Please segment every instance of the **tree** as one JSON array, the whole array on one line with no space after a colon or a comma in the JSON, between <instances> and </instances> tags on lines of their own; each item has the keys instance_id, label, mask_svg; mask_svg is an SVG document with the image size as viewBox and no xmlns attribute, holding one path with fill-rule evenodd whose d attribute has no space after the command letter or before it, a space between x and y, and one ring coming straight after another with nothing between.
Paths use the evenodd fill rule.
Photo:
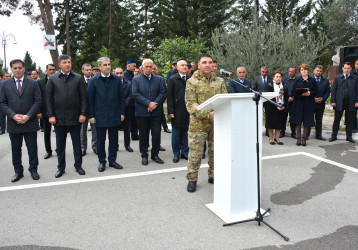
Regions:
<instances>
[{"instance_id":1,"label":"tree","mask_svg":"<svg viewBox=\"0 0 358 250\"><path fill-rule=\"evenodd\" d=\"M321 34L317 37L312 34L306 36L300 35L301 26L291 22L286 29L282 23L274 22L270 23L260 20L256 29L254 24L241 23L235 32L229 33L222 30L216 30L213 34L212 40L213 42L212 53L219 62L219 65L235 73L238 66L244 66L247 70L249 79L253 79L259 72L260 67L265 65L268 66L271 72L276 70L287 71L288 67L297 66L302 63L313 65L314 61L321 55L321 48L326 46L328 42L325 35Z\"/></svg>"},{"instance_id":2,"label":"tree","mask_svg":"<svg viewBox=\"0 0 358 250\"><path fill-rule=\"evenodd\" d=\"M170 67L170 62L174 60L179 60L184 59L188 61L194 61L198 59L199 55L206 51L205 43L199 39L192 40L189 38L180 37L176 37L172 39L164 39L159 46L154 49L151 55L155 63L161 71L161 73L165 73Z\"/></svg>"},{"instance_id":3,"label":"tree","mask_svg":"<svg viewBox=\"0 0 358 250\"><path fill-rule=\"evenodd\" d=\"M25 65L25 69L27 72L30 71L36 70L36 63L32 61L32 59L30 54L27 50L25 53L24 60L23 60Z\"/></svg>"}]
</instances>

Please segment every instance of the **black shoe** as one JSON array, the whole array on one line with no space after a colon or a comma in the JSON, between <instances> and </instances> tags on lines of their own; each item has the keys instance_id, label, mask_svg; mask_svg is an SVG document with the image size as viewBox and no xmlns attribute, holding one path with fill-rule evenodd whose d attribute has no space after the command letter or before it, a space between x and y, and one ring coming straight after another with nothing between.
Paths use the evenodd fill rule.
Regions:
<instances>
[{"instance_id":1,"label":"black shoe","mask_svg":"<svg viewBox=\"0 0 358 250\"><path fill-rule=\"evenodd\" d=\"M39 173L38 175L37 171L32 171L31 174L33 180L39 180L40 178Z\"/></svg>"},{"instance_id":2,"label":"black shoe","mask_svg":"<svg viewBox=\"0 0 358 250\"><path fill-rule=\"evenodd\" d=\"M353 133L357 133L358 131L358 129L353 129L352 131Z\"/></svg>"},{"instance_id":3,"label":"black shoe","mask_svg":"<svg viewBox=\"0 0 358 250\"><path fill-rule=\"evenodd\" d=\"M275 142L268 142L272 145L275 145Z\"/></svg>"},{"instance_id":4,"label":"black shoe","mask_svg":"<svg viewBox=\"0 0 358 250\"><path fill-rule=\"evenodd\" d=\"M85 156L86 154L86 150L84 148L82 151L82 156Z\"/></svg>"},{"instance_id":5,"label":"black shoe","mask_svg":"<svg viewBox=\"0 0 358 250\"><path fill-rule=\"evenodd\" d=\"M77 169L76 167L76 172L80 175L85 175L85 171L81 168L83 167L78 167Z\"/></svg>"},{"instance_id":6,"label":"black shoe","mask_svg":"<svg viewBox=\"0 0 358 250\"><path fill-rule=\"evenodd\" d=\"M100 163L98 169L99 172L101 172L105 171L105 163Z\"/></svg>"},{"instance_id":7,"label":"black shoe","mask_svg":"<svg viewBox=\"0 0 358 250\"><path fill-rule=\"evenodd\" d=\"M1 135L5 133L5 131L0 131L0 135Z\"/></svg>"},{"instance_id":8,"label":"black shoe","mask_svg":"<svg viewBox=\"0 0 358 250\"><path fill-rule=\"evenodd\" d=\"M355 141L352 137L348 137L347 139L346 137L346 141L348 141L352 143L355 143Z\"/></svg>"},{"instance_id":9,"label":"black shoe","mask_svg":"<svg viewBox=\"0 0 358 250\"><path fill-rule=\"evenodd\" d=\"M189 181L187 187L187 191L191 193L192 193L196 191L196 187L197 181Z\"/></svg>"},{"instance_id":10,"label":"black shoe","mask_svg":"<svg viewBox=\"0 0 358 250\"><path fill-rule=\"evenodd\" d=\"M297 138L296 134L291 134L291 138L297 139Z\"/></svg>"},{"instance_id":11,"label":"black shoe","mask_svg":"<svg viewBox=\"0 0 358 250\"><path fill-rule=\"evenodd\" d=\"M208 178L208 183L213 184L214 184L214 178Z\"/></svg>"},{"instance_id":12,"label":"black shoe","mask_svg":"<svg viewBox=\"0 0 358 250\"><path fill-rule=\"evenodd\" d=\"M171 133L171 131L167 128L163 130L167 133Z\"/></svg>"},{"instance_id":13,"label":"black shoe","mask_svg":"<svg viewBox=\"0 0 358 250\"><path fill-rule=\"evenodd\" d=\"M41 132L44 132L44 130L45 129L41 128Z\"/></svg>"},{"instance_id":14,"label":"black shoe","mask_svg":"<svg viewBox=\"0 0 358 250\"><path fill-rule=\"evenodd\" d=\"M332 142L337 140L337 137L331 137L330 139L329 137L329 142Z\"/></svg>"},{"instance_id":15,"label":"black shoe","mask_svg":"<svg viewBox=\"0 0 358 250\"><path fill-rule=\"evenodd\" d=\"M58 170L55 175L55 178L60 178L65 172L64 168L63 170Z\"/></svg>"},{"instance_id":16,"label":"black shoe","mask_svg":"<svg viewBox=\"0 0 358 250\"><path fill-rule=\"evenodd\" d=\"M129 146L125 146L125 149L129 152L133 152L134 150Z\"/></svg>"},{"instance_id":17,"label":"black shoe","mask_svg":"<svg viewBox=\"0 0 358 250\"><path fill-rule=\"evenodd\" d=\"M157 163L160 164L164 164L164 161L161 159L160 159L158 155L153 157L152 155L151 159Z\"/></svg>"},{"instance_id":18,"label":"black shoe","mask_svg":"<svg viewBox=\"0 0 358 250\"><path fill-rule=\"evenodd\" d=\"M139 136L137 135L132 135L131 137L133 141L138 140L139 140Z\"/></svg>"},{"instance_id":19,"label":"black shoe","mask_svg":"<svg viewBox=\"0 0 358 250\"><path fill-rule=\"evenodd\" d=\"M324 141L326 141L326 139L321 136L316 136L316 139Z\"/></svg>"},{"instance_id":20,"label":"black shoe","mask_svg":"<svg viewBox=\"0 0 358 250\"><path fill-rule=\"evenodd\" d=\"M279 138L281 138L285 137L285 132L280 132L280 134Z\"/></svg>"},{"instance_id":21,"label":"black shoe","mask_svg":"<svg viewBox=\"0 0 358 250\"><path fill-rule=\"evenodd\" d=\"M122 168L124 167L119 164L115 162L110 162L109 165L109 167L112 167L116 169L124 169Z\"/></svg>"},{"instance_id":22,"label":"black shoe","mask_svg":"<svg viewBox=\"0 0 358 250\"><path fill-rule=\"evenodd\" d=\"M269 137L269 133L267 128L265 134L268 138Z\"/></svg>"},{"instance_id":23,"label":"black shoe","mask_svg":"<svg viewBox=\"0 0 358 250\"><path fill-rule=\"evenodd\" d=\"M93 153L97 155L97 150L95 149L93 149Z\"/></svg>"},{"instance_id":24,"label":"black shoe","mask_svg":"<svg viewBox=\"0 0 358 250\"><path fill-rule=\"evenodd\" d=\"M148 158L149 157L146 156L142 157L142 165L148 165Z\"/></svg>"},{"instance_id":25,"label":"black shoe","mask_svg":"<svg viewBox=\"0 0 358 250\"><path fill-rule=\"evenodd\" d=\"M160 145L159 151L166 151L166 149L165 149L161 146Z\"/></svg>"},{"instance_id":26,"label":"black shoe","mask_svg":"<svg viewBox=\"0 0 358 250\"><path fill-rule=\"evenodd\" d=\"M183 155L183 153L180 158L187 160L188 160L188 156L187 155Z\"/></svg>"},{"instance_id":27,"label":"black shoe","mask_svg":"<svg viewBox=\"0 0 358 250\"><path fill-rule=\"evenodd\" d=\"M202 159L205 159L206 157L204 152L202 155Z\"/></svg>"},{"instance_id":28,"label":"black shoe","mask_svg":"<svg viewBox=\"0 0 358 250\"><path fill-rule=\"evenodd\" d=\"M178 163L179 161L179 157L178 156L174 156L173 161L174 163Z\"/></svg>"},{"instance_id":29,"label":"black shoe","mask_svg":"<svg viewBox=\"0 0 358 250\"><path fill-rule=\"evenodd\" d=\"M24 177L23 172L19 173L17 173L12 177L11 182L13 182L13 183L18 181L22 178Z\"/></svg>"},{"instance_id":30,"label":"black shoe","mask_svg":"<svg viewBox=\"0 0 358 250\"><path fill-rule=\"evenodd\" d=\"M283 145L284 143L280 141L279 143L276 139L274 139L275 143L276 141L278 145Z\"/></svg>"},{"instance_id":31,"label":"black shoe","mask_svg":"<svg viewBox=\"0 0 358 250\"><path fill-rule=\"evenodd\" d=\"M51 157L52 156L52 152L49 152L44 155L44 159L47 159Z\"/></svg>"}]
</instances>

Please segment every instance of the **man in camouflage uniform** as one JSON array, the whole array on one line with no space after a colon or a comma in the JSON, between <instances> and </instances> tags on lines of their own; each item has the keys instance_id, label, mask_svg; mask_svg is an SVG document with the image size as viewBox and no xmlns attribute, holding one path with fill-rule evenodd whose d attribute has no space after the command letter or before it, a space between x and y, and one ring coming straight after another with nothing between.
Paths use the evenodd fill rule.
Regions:
<instances>
[{"instance_id":1,"label":"man in camouflage uniform","mask_svg":"<svg viewBox=\"0 0 358 250\"><path fill-rule=\"evenodd\" d=\"M217 94L227 93L226 87L223 79L215 75L212 71L213 58L208 54L204 54L199 57L198 69L186 83L186 87L185 100L187 109L190 114L190 119L188 137L188 142L190 151L188 160L187 179L189 180L187 188L187 192L195 192L198 175L198 171L200 167L204 143L208 140L208 160L209 168L208 173L209 177L208 182L212 184L214 183L214 149L213 138L214 128L213 124L214 116L214 111L200 111L196 109L200 104Z\"/></svg>"}]
</instances>

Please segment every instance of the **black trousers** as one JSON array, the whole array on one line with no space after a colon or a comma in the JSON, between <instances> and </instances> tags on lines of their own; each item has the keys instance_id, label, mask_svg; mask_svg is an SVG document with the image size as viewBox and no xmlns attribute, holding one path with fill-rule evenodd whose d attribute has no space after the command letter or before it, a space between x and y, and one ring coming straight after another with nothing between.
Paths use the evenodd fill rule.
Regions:
<instances>
[{"instance_id":1,"label":"black trousers","mask_svg":"<svg viewBox=\"0 0 358 250\"><path fill-rule=\"evenodd\" d=\"M0 107L0 131L4 131L5 133L6 127L6 116L2 109Z\"/></svg>"},{"instance_id":2,"label":"black trousers","mask_svg":"<svg viewBox=\"0 0 358 250\"><path fill-rule=\"evenodd\" d=\"M163 103L161 104L162 108L161 123L162 126L164 130L168 129L168 126L166 122L166 117L164 113Z\"/></svg>"},{"instance_id":3,"label":"black trousers","mask_svg":"<svg viewBox=\"0 0 358 250\"><path fill-rule=\"evenodd\" d=\"M126 146L130 146L130 118L129 111L128 109L128 114L127 112L123 121L122 120L122 125L124 136L124 145Z\"/></svg>"},{"instance_id":4,"label":"black trousers","mask_svg":"<svg viewBox=\"0 0 358 250\"><path fill-rule=\"evenodd\" d=\"M11 143L12 155L12 163L14 167L15 173L22 173L24 169L22 163L22 146L23 140L24 138L25 142L28 152L29 160L29 170L30 172L37 171L38 162L38 158L37 135L37 130L36 132L24 133L10 133L9 135Z\"/></svg>"},{"instance_id":5,"label":"black trousers","mask_svg":"<svg viewBox=\"0 0 358 250\"><path fill-rule=\"evenodd\" d=\"M97 135L97 150L98 158L100 163L106 164L106 154L105 150L106 132L108 131L109 146L108 147L108 161L111 163L115 162L117 157L118 136L118 131L119 127L96 127Z\"/></svg>"},{"instance_id":6,"label":"black trousers","mask_svg":"<svg viewBox=\"0 0 358 250\"><path fill-rule=\"evenodd\" d=\"M315 112L315 125L316 133L316 137L318 136L322 136L322 120L323 122L324 109L316 109Z\"/></svg>"},{"instance_id":7,"label":"black trousers","mask_svg":"<svg viewBox=\"0 0 358 250\"><path fill-rule=\"evenodd\" d=\"M44 140L45 148L47 153L52 153L51 142L51 132L52 124L50 123L49 122L48 118L44 118L43 120L44 136Z\"/></svg>"},{"instance_id":8,"label":"black trousers","mask_svg":"<svg viewBox=\"0 0 358 250\"><path fill-rule=\"evenodd\" d=\"M148 155L149 139L149 134L151 131L152 141L151 157L156 157L159 153L160 144L161 138L161 116L151 116L149 117L137 117L137 121L139 132L139 149L142 157L147 157Z\"/></svg>"},{"instance_id":9,"label":"black trousers","mask_svg":"<svg viewBox=\"0 0 358 250\"><path fill-rule=\"evenodd\" d=\"M64 170L66 166L65 156L66 146L67 133L70 133L71 138L73 147L73 152L75 161L74 166L76 168L81 167L82 163L81 145L80 138L81 124L74 126L55 126L56 138L56 142L58 162L58 169L60 170Z\"/></svg>"},{"instance_id":10,"label":"black trousers","mask_svg":"<svg viewBox=\"0 0 358 250\"><path fill-rule=\"evenodd\" d=\"M138 126L137 121L135 115L135 102L136 101L132 100L130 108L130 128L132 139L134 138L132 137L137 137L138 135Z\"/></svg>"},{"instance_id":11,"label":"black trousers","mask_svg":"<svg viewBox=\"0 0 358 250\"><path fill-rule=\"evenodd\" d=\"M354 111L349 111L349 107L347 106L343 106L343 109L344 110L340 111L335 110L334 122L333 124L332 133L332 137L337 137L338 132L339 128L340 121L343 114L343 111L345 112L346 133L346 137L349 138L353 137L352 136L352 132L353 120Z\"/></svg>"}]
</instances>

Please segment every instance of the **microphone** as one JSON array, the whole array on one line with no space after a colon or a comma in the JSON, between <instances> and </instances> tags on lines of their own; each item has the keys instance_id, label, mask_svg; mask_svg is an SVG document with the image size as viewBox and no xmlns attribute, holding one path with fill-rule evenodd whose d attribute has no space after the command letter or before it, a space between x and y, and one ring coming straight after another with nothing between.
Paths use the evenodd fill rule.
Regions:
<instances>
[{"instance_id":1,"label":"microphone","mask_svg":"<svg viewBox=\"0 0 358 250\"><path fill-rule=\"evenodd\" d=\"M220 69L219 73L220 71L220 74L223 74L230 77L232 73L223 69Z\"/></svg>"}]
</instances>

